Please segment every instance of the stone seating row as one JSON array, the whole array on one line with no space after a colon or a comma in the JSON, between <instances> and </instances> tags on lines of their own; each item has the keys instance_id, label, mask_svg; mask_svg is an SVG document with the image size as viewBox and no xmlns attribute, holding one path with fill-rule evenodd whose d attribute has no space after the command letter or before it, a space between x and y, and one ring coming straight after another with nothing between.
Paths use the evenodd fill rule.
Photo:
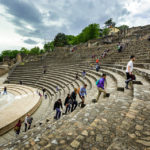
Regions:
<instances>
[{"instance_id":1,"label":"stone seating row","mask_svg":"<svg viewBox=\"0 0 150 150\"><path fill-rule=\"evenodd\" d=\"M85 127L88 127L90 122L91 122L92 125L94 119L97 115L97 113L95 113L100 110L98 109L92 109L92 107L90 106L88 107L87 105L88 108L85 107L83 111L81 109L81 111L78 115L80 114L80 118L79 116L77 117L75 115L75 119L72 118L74 117L70 114L71 115L70 120L69 120L68 116L67 116L66 120L64 117L57 125L57 127L53 128L53 125L51 123L48 125L50 126L45 129L44 125L40 128L43 128L45 130L44 133L41 134L42 136L47 137L47 133L49 135L48 139L50 144L48 145L46 141L46 146L48 147L50 146L52 148L56 147L60 147L63 148L64 146L63 142L60 146L60 144L54 144L52 143L56 140L59 143L61 140L65 135L64 134L64 133L68 133L70 138L71 139L64 142L69 142L71 143L68 147L76 148L76 144L75 144L76 142L79 143L77 136L77 132L76 134L74 134L74 130L71 129L76 129L79 135L81 134L81 136L86 137L87 131L89 135L89 133L88 129ZM90 107L92 110L96 110L96 112L92 115L93 119L86 121L87 120L81 122L81 120L80 119L85 118L82 116L87 116L87 112L88 114L90 110L91 114ZM95 94L96 86L95 85L95 89L93 86L92 90L93 89L90 95L92 96L88 98L89 102L90 104L92 99L94 95L96 96L97 93ZM39 139L39 142L36 142L36 146L41 146L37 144L41 141L43 141L43 138L38 135L36 135L37 139ZM64 135L64 136L61 136L62 138L57 139L58 132L61 135ZM69 129L69 133L65 131L63 132L64 127L68 127L64 129ZM80 145L82 148L82 144L77 144L77 149ZM101 105L101 106L103 109L101 110L104 110L104 105ZM25 145L23 146L28 146L31 144L29 143ZM102 122L105 122L105 120L103 117ZM76 120L76 123L72 122L74 121L72 120ZM35 140L35 138L30 138L30 139ZM111 82L112 84L113 86L112 80L108 82ZM79 118L80 121L77 122L78 118ZM94 81L94 86L95 84L95 79ZM114 84L115 82L115 80L113 80ZM84 125L88 124L88 126L86 126ZM28 140L26 139L25 141L28 141L29 139ZM96 107L97 105L94 104ZM52 133L48 132L51 131ZM20 145L17 146L21 146L21 143ZM108 100L105 101L108 102ZM63 123L60 122L64 121L63 122ZM107 126L106 123L105 126ZM83 130L86 129L86 131ZM39 132L35 133L38 134L38 133ZM73 137L76 136L76 138ZM72 141L72 142L69 141L73 140ZM84 131L83 133L81 132ZM39 148L41 147L36 147ZM94 106L93 108L95 108ZM68 123L68 119L69 121ZM80 134L79 132L80 130ZM78 126L75 126L76 125ZM76 128L73 128L74 127ZM49 130L50 129L52 130ZM74 140L75 139L77 140ZM87 146L87 143L86 144Z\"/></svg>"}]
</instances>

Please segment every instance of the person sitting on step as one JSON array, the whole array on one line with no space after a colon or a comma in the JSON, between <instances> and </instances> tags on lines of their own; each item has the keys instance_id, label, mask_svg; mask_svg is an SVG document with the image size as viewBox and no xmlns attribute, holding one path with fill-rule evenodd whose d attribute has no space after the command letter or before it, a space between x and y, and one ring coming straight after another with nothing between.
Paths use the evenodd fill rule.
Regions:
<instances>
[{"instance_id":1,"label":"person sitting on step","mask_svg":"<svg viewBox=\"0 0 150 150\"><path fill-rule=\"evenodd\" d=\"M79 76L77 71L76 76L75 78L77 79L75 80L79 79Z\"/></svg>"},{"instance_id":2,"label":"person sitting on step","mask_svg":"<svg viewBox=\"0 0 150 150\"><path fill-rule=\"evenodd\" d=\"M133 62L135 61L135 57L133 54L130 58L130 60L127 65L126 70L126 74L127 80L125 82L126 84L125 88L128 89L129 89L128 86L129 82L133 80L135 80L135 76L132 74L133 70Z\"/></svg>"},{"instance_id":3,"label":"person sitting on step","mask_svg":"<svg viewBox=\"0 0 150 150\"><path fill-rule=\"evenodd\" d=\"M21 79L20 81L20 85L24 84L23 83Z\"/></svg>"},{"instance_id":4,"label":"person sitting on step","mask_svg":"<svg viewBox=\"0 0 150 150\"><path fill-rule=\"evenodd\" d=\"M106 92L104 88L104 84L106 79L106 74L104 74L103 73L102 78L99 78L101 79L96 82L96 83L98 91L98 95L97 96L96 101L97 103L102 92L104 93L104 99L106 96Z\"/></svg>"},{"instance_id":5,"label":"person sitting on step","mask_svg":"<svg viewBox=\"0 0 150 150\"><path fill-rule=\"evenodd\" d=\"M61 111L60 108L63 109L62 103L61 99L59 99L55 102L54 106L54 110L56 110L56 114L54 118L55 119L57 120L60 119L61 115Z\"/></svg>"}]
</instances>

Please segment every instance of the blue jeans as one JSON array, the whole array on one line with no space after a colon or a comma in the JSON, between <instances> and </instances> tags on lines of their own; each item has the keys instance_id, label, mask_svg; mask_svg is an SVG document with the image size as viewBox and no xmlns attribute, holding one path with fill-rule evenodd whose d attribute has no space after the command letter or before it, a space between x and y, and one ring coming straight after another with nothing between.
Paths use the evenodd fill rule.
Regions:
<instances>
[{"instance_id":1,"label":"blue jeans","mask_svg":"<svg viewBox=\"0 0 150 150\"><path fill-rule=\"evenodd\" d=\"M69 103L66 107L65 115L66 114L68 113L66 112L69 112L71 108L70 104Z\"/></svg>"},{"instance_id":2,"label":"blue jeans","mask_svg":"<svg viewBox=\"0 0 150 150\"><path fill-rule=\"evenodd\" d=\"M4 90L3 95L6 94L7 96L7 91L5 91Z\"/></svg>"},{"instance_id":3,"label":"blue jeans","mask_svg":"<svg viewBox=\"0 0 150 150\"><path fill-rule=\"evenodd\" d=\"M56 108L56 114L55 118L58 119L60 119L61 113L60 108Z\"/></svg>"},{"instance_id":4,"label":"blue jeans","mask_svg":"<svg viewBox=\"0 0 150 150\"><path fill-rule=\"evenodd\" d=\"M74 111L76 108L78 104L78 103L75 99L73 102L71 111Z\"/></svg>"}]
</instances>

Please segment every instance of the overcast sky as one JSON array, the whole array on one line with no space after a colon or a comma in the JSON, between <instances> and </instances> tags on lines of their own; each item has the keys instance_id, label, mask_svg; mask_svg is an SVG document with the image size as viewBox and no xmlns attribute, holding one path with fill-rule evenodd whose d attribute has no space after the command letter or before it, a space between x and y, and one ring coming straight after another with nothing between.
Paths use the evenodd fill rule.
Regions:
<instances>
[{"instance_id":1,"label":"overcast sky","mask_svg":"<svg viewBox=\"0 0 150 150\"><path fill-rule=\"evenodd\" d=\"M81 32L83 28L91 23L99 23L102 28L104 22L110 18L113 18L117 25L126 24L130 26L130 27L150 24L150 0L123 0L105 0L0 0L0 51L7 49L19 49L23 47L31 48L35 46L39 46L42 48L44 42L53 40L54 36L59 32L62 32L66 34L71 34L76 35Z\"/></svg>"}]
</instances>

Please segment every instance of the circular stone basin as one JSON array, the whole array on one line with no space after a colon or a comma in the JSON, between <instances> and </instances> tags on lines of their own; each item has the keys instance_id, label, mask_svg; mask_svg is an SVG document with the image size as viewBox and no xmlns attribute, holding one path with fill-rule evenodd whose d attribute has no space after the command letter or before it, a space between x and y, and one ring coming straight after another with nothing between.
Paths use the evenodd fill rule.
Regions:
<instances>
[{"instance_id":1,"label":"circular stone basin","mask_svg":"<svg viewBox=\"0 0 150 150\"><path fill-rule=\"evenodd\" d=\"M40 100L40 96L37 93L37 89L22 85L9 84L9 85L7 84L7 92L8 92L7 95L3 95L3 91L0 95L0 135L4 134L5 133L11 129L14 128L15 125L18 120L19 119L25 120L24 119L25 115L28 113L32 114L32 113L36 111L36 110L39 106L41 102ZM2 91L3 87L0 87L0 91Z\"/></svg>"}]
</instances>

